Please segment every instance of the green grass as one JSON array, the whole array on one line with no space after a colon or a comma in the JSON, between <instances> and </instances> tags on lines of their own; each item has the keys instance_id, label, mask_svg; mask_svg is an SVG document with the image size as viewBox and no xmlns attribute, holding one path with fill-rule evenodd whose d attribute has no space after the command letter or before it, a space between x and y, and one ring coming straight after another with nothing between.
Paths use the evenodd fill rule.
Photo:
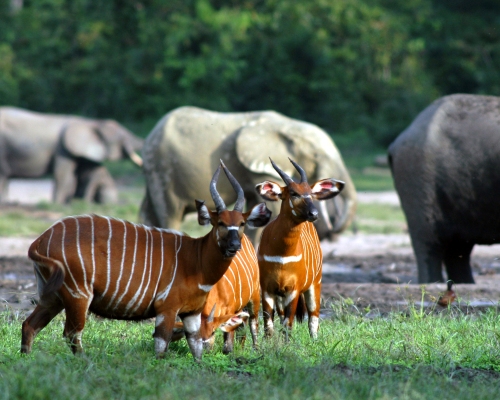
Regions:
<instances>
[{"instance_id":1,"label":"green grass","mask_svg":"<svg viewBox=\"0 0 500 400\"><path fill-rule=\"evenodd\" d=\"M500 318L496 309L474 316L467 316L454 309L438 314L427 314L418 310L405 314L395 312L387 318L366 319L360 313L335 303L332 317L322 321L318 340L312 341L308 336L306 324L295 326L290 343L284 344L280 333L268 341L259 336L260 350L237 346L234 354L225 357L221 352L222 338L218 335L214 352L205 354L201 366L194 363L184 340L171 345L168 357L158 360L154 356L154 343L151 336L154 326L152 321L141 323L103 320L90 316L83 337L85 356L74 357L62 338L64 316L58 316L37 336L31 355L21 356L19 352L22 317L7 311L0 314L0 399L26 398L77 399L131 398L166 399L200 398L275 399L388 399L392 398L415 399L496 399L500 382Z\"/></svg>"},{"instance_id":2,"label":"green grass","mask_svg":"<svg viewBox=\"0 0 500 400\"><path fill-rule=\"evenodd\" d=\"M355 222L355 226L358 232L370 234L386 234L405 233L407 228L405 216L400 206L377 203L359 203L357 209Z\"/></svg>"}]
</instances>

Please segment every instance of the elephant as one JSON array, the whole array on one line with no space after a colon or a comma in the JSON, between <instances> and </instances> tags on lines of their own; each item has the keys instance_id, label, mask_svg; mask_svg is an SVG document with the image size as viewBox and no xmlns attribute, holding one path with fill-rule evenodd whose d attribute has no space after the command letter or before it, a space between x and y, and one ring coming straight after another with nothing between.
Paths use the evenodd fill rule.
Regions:
<instances>
[{"instance_id":1,"label":"elephant","mask_svg":"<svg viewBox=\"0 0 500 400\"><path fill-rule=\"evenodd\" d=\"M146 189L140 212L140 219L144 224L179 230L184 214L195 211L193 199L211 198L204 183L210 177L210 173L222 160L242 185L249 209L261 201L255 189L256 185L265 180L281 179L269 162L270 155L275 162L286 166L286 172L291 176L296 173L288 160L289 156L302 166L311 180L334 177L346 183L344 191L327 207L318 206L321 216L317 227L320 238L327 238L346 229L354 217L357 203L356 190L337 148L327 133L315 125L290 118L273 111L235 112L216 112L190 106L185 106L170 111L160 120L146 138L142 153L144 163L143 167L146 183ZM230 186L221 183L219 191L225 202L229 204L235 200L234 192ZM277 216L280 207L270 202L268 206ZM251 238L255 244L257 235Z\"/></svg>"},{"instance_id":2,"label":"elephant","mask_svg":"<svg viewBox=\"0 0 500 400\"><path fill-rule=\"evenodd\" d=\"M116 200L117 194L113 179L102 163L107 160L114 160L128 158L138 165L142 166L142 159L136 152L142 148L143 141L117 122L113 120L100 120L68 115L45 114L12 107L0 107L0 202L5 202L7 198L8 178L35 178L53 173L55 183L52 200L57 203L65 203L76 197L81 197L90 201L106 202Z\"/></svg>"},{"instance_id":3,"label":"elephant","mask_svg":"<svg viewBox=\"0 0 500 400\"><path fill-rule=\"evenodd\" d=\"M444 281L442 271L443 262L449 279L456 283L474 283L470 260L471 252L475 244L491 244L500 242L500 209L496 194L500 185L500 97L463 94L453 94L438 99L425 108L405 130L388 147L388 159L397 193L407 220L408 228L418 268L418 279L420 283Z\"/></svg>"}]
</instances>

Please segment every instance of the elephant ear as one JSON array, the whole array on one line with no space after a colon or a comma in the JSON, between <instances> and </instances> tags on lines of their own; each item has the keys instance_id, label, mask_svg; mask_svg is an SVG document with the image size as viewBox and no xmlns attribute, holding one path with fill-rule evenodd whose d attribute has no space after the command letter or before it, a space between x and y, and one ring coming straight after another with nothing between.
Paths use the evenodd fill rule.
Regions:
<instances>
[{"instance_id":1,"label":"elephant ear","mask_svg":"<svg viewBox=\"0 0 500 400\"><path fill-rule=\"evenodd\" d=\"M99 163L103 162L107 156L107 149L104 142L98 133L97 126L85 121L79 122L69 123L62 132L62 142L66 150L73 156L87 159Z\"/></svg>"},{"instance_id":2,"label":"elephant ear","mask_svg":"<svg viewBox=\"0 0 500 400\"><path fill-rule=\"evenodd\" d=\"M236 154L239 160L246 168L255 173L262 174L281 180L280 176L273 168L269 159L271 157L276 164L285 172L291 176L296 171L287 156L294 154L294 142L280 133L277 129L273 129L260 125L242 127L236 141Z\"/></svg>"}]
</instances>

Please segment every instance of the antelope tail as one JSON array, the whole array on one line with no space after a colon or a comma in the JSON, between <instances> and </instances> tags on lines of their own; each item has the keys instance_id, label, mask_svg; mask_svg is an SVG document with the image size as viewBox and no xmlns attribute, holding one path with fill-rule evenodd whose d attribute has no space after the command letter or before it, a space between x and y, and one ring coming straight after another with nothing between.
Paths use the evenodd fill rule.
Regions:
<instances>
[{"instance_id":1,"label":"antelope tail","mask_svg":"<svg viewBox=\"0 0 500 400\"><path fill-rule=\"evenodd\" d=\"M305 299L303 294L302 293L299 297L297 306L296 311L295 317L297 321L297 322L301 323L303 322L306 311Z\"/></svg>"},{"instance_id":2,"label":"antelope tail","mask_svg":"<svg viewBox=\"0 0 500 400\"><path fill-rule=\"evenodd\" d=\"M48 270L50 274L49 278L44 285L42 293L40 293L40 296L43 297L59 290L64 282L65 274L64 268L61 262L55 259L41 255L38 251L39 240L36 240L30 247L28 252L28 256L33 260L35 264L35 268L37 267Z\"/></svg>"}]
</instances>

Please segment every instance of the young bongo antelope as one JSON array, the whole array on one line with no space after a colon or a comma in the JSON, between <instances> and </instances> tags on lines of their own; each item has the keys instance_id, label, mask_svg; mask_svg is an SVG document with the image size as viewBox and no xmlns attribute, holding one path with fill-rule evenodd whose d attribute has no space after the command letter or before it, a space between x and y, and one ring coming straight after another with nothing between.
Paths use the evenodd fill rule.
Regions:
<instances>
[{"instance_id":1,"label":"young bongo antelope","mask_svg":"<svg viewBox=\"0 0 500 400\"><path fill-rule=\"evenodd\" d=\"M238 195L233 211L227 209L216 189L220 171L219 165L210 184L210 191L217 209L214 213L205 206L203 201L197 201L198 219L212 224L212 229L205 237L193 238L177 232L134 224L125 221L94 215L67 217L57 222L34 241L30 247L28 255L33 260L40 301L34 311L23 323L21 353L29 353L35 336L42 329L62 310L66 310L66 320L63 334L74 353L82 352L81 337L88 310L103 317L118 319L137 320L156 317L154 336L156 356L162 356L168 348L177 315L181 318L190 350L196 361L201 360L203 346L200 336L200 315L210 290L225 273L240 248L245 222L251 227L259 227L269 219L268 210L263 203L256 206L249 212L243 213L244 198L243 191L238 183L224 167L227 176Z\"/></svg>"},{"instance_id":2,"label":"young bongo antelope","mask_svg":"<svg viewBox=\"0 0 500 400\"><path fill-rule=\"evenodd\" d=\"M256 190L265 200L274 201L282 200L280 214L264 228L258 252L265 332L266 336L272 336L274 327L273 322L275 304L285 329L286 338L288 341L288 330L292 328L295 316L300 323L307 307L309 322L309 331L312 338L316 338L319 325L319 316L322 270L322 252L317 234L312 222L318 218L318 212L312 200L326 200L338 195L344 186L344 182L330 178L320 180L310 186L304 170L296 163L289 159L300 175L300 182L295 182L271 160L272 165L287 185L283 187L272 181L266 181L256 186Z\"/></svg>"},{"instance_id":3,"label":"young bongo antelope","mask_svg":"<svg viewBox=\"0 0 500 400\"><path fill-rule=\"evenodd\" d=\"M255 250L250 240L245 234L241 240L242 248L233 259L228 269L222 278L210 291L204 308L201 314L201 324L200 333L206 349L211 349L213 345L217 328L221 329L224 333L224 340L223 353L227 354L233 351L235 330L243 326L249 321L253 345L257 347L258 315L260 308L260 292L259 269ZM183 337L182 323L176 323L176 328L173 341ZM271 214L269 211L269 219Z\"/></svg>"}]
</instances>

